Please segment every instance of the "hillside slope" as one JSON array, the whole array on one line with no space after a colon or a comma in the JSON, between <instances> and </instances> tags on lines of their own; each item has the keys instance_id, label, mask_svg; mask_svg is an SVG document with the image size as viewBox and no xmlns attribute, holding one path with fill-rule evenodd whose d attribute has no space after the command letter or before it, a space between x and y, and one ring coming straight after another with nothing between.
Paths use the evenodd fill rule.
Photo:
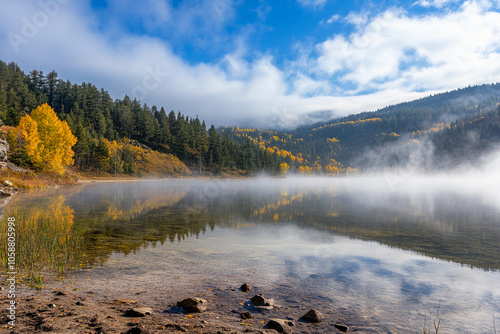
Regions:
<instances>
[{"instance_id":1,"label":"hillside slope","mask_svg":"<svg viewBox=\"0 0 500 334\"><path fill-rule=\"evenodd\" d=\"M465 88L387 107L371 112L365 112L310 126L304 126L289 132L231 128L223 129L234 139L250 138L263 147L282 153L289 163L297 169L301 166L308 166L312 171L329 168L333 165L340 166L341 170L347 170L347 166L361 170L378 170L390 167L401 167L411 164L422 169L449 168L462 163L473 163L481 154L486 152L499 143L497 110L500 102L500 84L491 84Z\"/></svg>"},{"instance_id":2,"label":"hillside slope","mask_svg":"<svg viewBox=\"0 0 500 334\"><path fill-rule=\"evenodd\" d=\"M248 141L238 143L220 135L213 126L209 127L197 117L190 117L174 111L167 112L163 107L149 106L127 96L113 101L107 91L90 83L75 84L58 78L57 72L52 71L46 75L41 71L35 70L25 74L17 64L0 61L0 118L6 126L16 127L24 115L28 114L38 106L47 103L55 112L60 120L66 121L78 141L73 147L75 164L80 170L118 174L145 175L160 175L184 172L186 164L194 173L204 174L225 173L252 174L259 171L275 174L279 172L281 160L280 156L268 152ZM10 157L18 163L33 167L29 159L23 159L22 154L17 157ZM143 154L139 152L141 148L149 152Z\"/></svg>"}]
</instances>

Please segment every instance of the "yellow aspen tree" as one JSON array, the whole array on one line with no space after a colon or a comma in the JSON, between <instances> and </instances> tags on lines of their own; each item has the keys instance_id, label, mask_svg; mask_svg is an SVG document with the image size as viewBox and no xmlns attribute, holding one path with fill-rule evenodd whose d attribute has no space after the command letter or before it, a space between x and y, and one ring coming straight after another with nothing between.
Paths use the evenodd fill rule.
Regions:
<instances>
[{"instance_id":1,"label":"yellow aspen tree","mask_svg":"<svg viewBox=\"0 0 500 334\"><path fill-rule=\"evenodd\" d=\"M285 162L283 163L281 163L280 166L280 170L281 174L287 174L287 172L289 168L288 164Z\"/></svg>"},{"instance_id":2,"label":"yellow aspen tree","mask_svg":"<svg viewBox=\"0 0 500 334\"><path fill-rule=\"evenodd\" d=\"M28 115L22 117L18 126L18 130L23 141L23 148L26 154L34 164L38 163L40 160L39 151L37 150L40 140L38 133L38 126L36 121Z\"/></svg>"},{"instance_id":3,"label":"yellow aspen tree","mask_svg":"<svg viewBox=\"0 0 500 334\"><path fill-rule=\"evenodd\" d=\"M31 162L36 169L52 171L62 175L64 172L64 166L72 165L74 153L72 147L76 144L77 139L72 133L67 123L59 119L52 108L47 104L43 104L32 111L31 115L27 115L22 118L19 126L22 134L26 141L24 148Z\"/></svg>"}]
</instances>

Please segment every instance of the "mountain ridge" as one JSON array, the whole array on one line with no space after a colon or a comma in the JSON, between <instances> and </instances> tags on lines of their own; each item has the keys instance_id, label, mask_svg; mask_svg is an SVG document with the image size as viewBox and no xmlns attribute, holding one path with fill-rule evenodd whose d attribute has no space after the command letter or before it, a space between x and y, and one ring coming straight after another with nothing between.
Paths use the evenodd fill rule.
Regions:
<instances>
[{"instance_id":1,"label":"mountain ridge","mask_svg":"<svg viewBox=\"0 0 500 334\"><path fill-rule=\"evenodd\" d=\"M173 111L167 113L163 107L149 106L127 96L113 100L104 88L99 89L91 83L73 84L68 80L59 79L55 70L46 75L36 69L26 75L15 63L0 62L0 117L5 124L16 127L21 117L43 103L48 103L62 120L66 121L78 140L74 147L76 167L82 170L96 170L110 173L144 175L155 169L153 165L173 161L169 155L178 159L196 173L212 175L234 172L244 175L254 175L259 172L274 174L296 173L337 175L391 168L418 168L423 171L452 168L463 163L476 164L480 157L500 144L500 83L471 86L377 109L300 127L288 131L226 127L207 126L204 121ZM29 167L30 163L19 155L10 157ZM180 166L155 172L166 175ZM146 159L150 162L148 167L140 166Z\"/></svg>"}]
</instances>

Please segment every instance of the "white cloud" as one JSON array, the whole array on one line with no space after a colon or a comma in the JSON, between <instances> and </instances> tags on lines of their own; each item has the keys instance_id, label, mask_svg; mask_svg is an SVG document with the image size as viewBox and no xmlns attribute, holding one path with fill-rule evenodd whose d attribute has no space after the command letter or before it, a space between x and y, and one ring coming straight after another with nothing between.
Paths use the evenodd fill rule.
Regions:
<instances>
[{"instance_id":1,"label":"white cloud","mask_svg":"<svg viewBox=\"0 0 500 334\"><path fill-rule=\"evenodd\" d=\"M327 0L297 0L298 3L303 6L316 8L320 8L324 6L326 4Z\"/></svg>"},{"instance_id":2,"label":"white cloud","mask_svg":"<svg viewBox=\"0 0 500 334\"><path fill-rule=\"evenodd\" d=\"M350 36L336 36L316 46L320 56L316 59L317 71L333 77L337 76L341 82L355 84L357 91L376 90L399 87L406 90L424 89L446 89L500 80L498 76L499 66L497 62L500 57L500 42L497 37L500 30L500 13L487 10L488 6L483 2L470 1L463 4L459 11L440 15L431 15L419 17L413 17L399 10L390 9L366 22L358 21L358 29Z\"/></svg>"},{"instance_id":3,"label":"white cloud","mask_svg":"<svg viewBox=\"0 0 500 334\"><path fill-rule=\"evenodd\" d=\"M340 15L336 14L335 14L331 16L325 21L326 20L322 20L321 19L320 24L328 24L326 25L332 24L332 23L337 21L341 18Z\"/></svg>"},{"instance_id":4,"label":"white cloud","mask_svg":"<svg viewBox=\"0 0 500 334\"><path fill-rule=\"evenodd\" d=\"M419 0L413 4L413 6L417 5L428 8L430 7L434 7L441 8L451 3L455 3L459 0Z\"/></svg>"},{"instance_id":5,"label":"white cloud","mask_svg":"<svg viewBox=\"0 0 500 334\"><path fill-rule=\"evenodd\" d=\"M282 68L278 67L271 54L258 54L249 61L246 50L252 50L251 39L241 35L233 39L232 49L214 63L189 64L164 40L128 34L118 27L104 31L99 28L99 21L90 10L86 1L52 0L60 5L56 14L49 16L36 0L3 2L0 14L0 35L7 37L0 40L0 60L17 62L25 72L40 68L46 73L54 69L60 77L77 83L90 82L109 91L113 98L122 98L125 94L138 96L142 101L202 118L217 125L234 125L267 127L275 125L294 126L330 117L365 111L476 83L500 81L500 42L497 37L500 32L500 14L489 10L487 4L472 1L466 2L458 12L441 15L413 17L404 12L392 9L372 18L354 13L350 15L351 22L356 24L354 34L347 36L335 36L317 45L318 56L314 57L306 50L299 51L297 58L286 62ZM215 31L235 16L230 0L219 0L218 5L219 17L210 1L200 1L198 8L164 8L161 1L149 0L150 4L158 14L147 29L156 29L163 24L170 26L181 22L180 16L186 19L182 37L189 36L197 20L203 19L207 31ZM142 9L131 3L130 11L139 11L141 19L147 18L151 9ZM36 24L35 31L29 37L24 35L27 24ZM23 41L13 47L9 38L14 33ZM201 18L202 11L211 11L212 17ZM375 93L357 96L357 92L370 90ZM43 23L43 13L49 18ZM345 89L346 84L355 88ZM313 2L321 5L325 1ZM418 94L416 90L426 90Z\"/></svg>"},{"instance_id":6,"label":"white cloud","mask_svg":"<svg viewBox=\"0 0 500 334\"><path fill-rule=\"evenodd\" d=\"M365 13L361 13L351 12L346 16L345 20L349 23L354 25L359 26L366 24L368 21L368 15Z\"/></svg>"}]
</instances>

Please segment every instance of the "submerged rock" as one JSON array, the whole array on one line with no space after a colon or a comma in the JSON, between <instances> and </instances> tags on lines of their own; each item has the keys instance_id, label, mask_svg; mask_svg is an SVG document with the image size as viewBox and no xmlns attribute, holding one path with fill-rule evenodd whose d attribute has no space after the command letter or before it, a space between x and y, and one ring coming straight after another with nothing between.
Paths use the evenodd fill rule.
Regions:
<instances>
[{"instance_id":1,"label":"submerged rock","mask_svg":"<svg viewBox=\"0 0 500 334\"><path fill-rule=\"evenodd\" d=\"M203 299L194 297L190 298L188 298L181 301L177 302L177 306L183 308L186 313L200 313L206 310L207 306L207 301Z\"/></svg>"},{"instance_id":2,"label":"submerged rock","mask_svg":"<svg viewBox=\"0 0 500 334\"><path fill-rule=\"evenodd\" d=\"M253 316L252 316L251 312L247 311L243 312L240 315L241 319L247 320L245 319L252 319Z\"/></svg>"},{"instance_id":3,"label":"submerged rock","mask_svg":"<svg viewBox=\"0 0 500 334\"><path fill-rule=\"evenodd\" d=\"M304 320L311 323L318 323L324 320L324 315L320 312L314 309L312 309L309 311L303 316L300 319Z\"/></svg>"},{"instance_id":4,"label":"submerged rock","mask_svg":"<svg viewBox=\"0 0 500 334\"><path fill-rule=\"evenodd\" d=\"M337 322L334 326L338 329L343 332L347 332L349 329L350 328L346 325L339 322Z\"/></svg>"},{"instance_id":5,"label":"submerged rock","mask_svg":"<svg viewBox=\"0 0 500 334\"><path fill-rule=\"evenodd\" d=\"M245 283L240 287L240 288L242 292L246 293L250 291L251 290L251 286L249 284Z\"/></svg>"},{"instance_id":6,"label":"submerged rock","mask_svg":"<svg viewBox=\"0 0 500 334\"><path fill-rule=\"evenodd\" d=\"M294 322L287 320L279 319L273 318L275 319L270 319L266 325L267 328L276 330L279 333L292 334L293 332L291 327L294 326Z\"/></svg>"}]
</instances>

